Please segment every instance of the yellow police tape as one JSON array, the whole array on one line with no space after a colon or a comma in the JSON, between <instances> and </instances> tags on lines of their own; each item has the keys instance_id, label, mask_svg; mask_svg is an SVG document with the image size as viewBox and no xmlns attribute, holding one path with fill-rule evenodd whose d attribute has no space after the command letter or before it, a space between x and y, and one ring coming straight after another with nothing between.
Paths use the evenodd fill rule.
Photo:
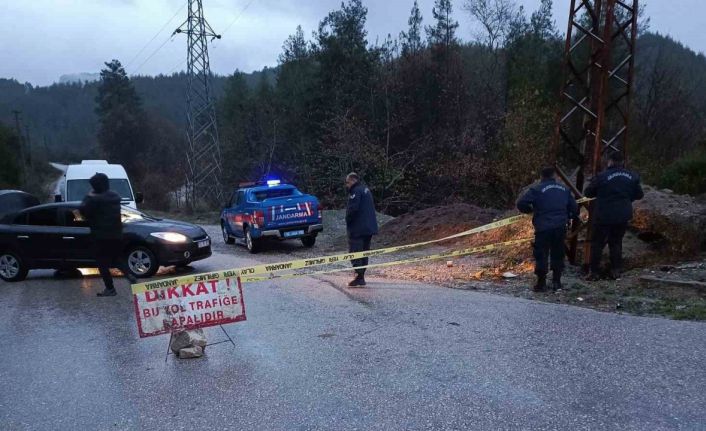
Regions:
<instances>
[{"instance_id":1,"label":"yellow police tape","mask_svg":"<svg viewBox=\"0 0 706 431\"><path fill-rule=\"evenodd\" d=\"M349 270L351 268L345 268L306 274L289 274L281 276L272 276L256 277L262 274L270 274L282 271L291 271L332 264L346 262L362 258L379 256L385 254L400 252L406 250L475 234L511 225L527 218L525 214L513 216L442 238L422 242L367 251L347 253L267 264L262 264L246 267L208 273L191 275L141 283L132 285L132 293L137 294L156 289L162 288L168 284L185 284L192 283L198 280L213 280L231 277L241 277L242 282L255 281L260 281L274 278L291 277ZM522 239L478 247L432 255L422 258L415 258L367 266L369 267L401 265L426 260L462 256L491 250L497 248L527 242L532 239ZM587 198L581 198L577 203L584 203L593 199Z\"/></svg>"},{"instance_id":2,"label":"yellow police tape","mask_svg":"<svg viewBox=\"0 0 706 431\"><path fill-rule=\"evenodd\" d=\"M363 269L384 267L401 265L415 263L424 261L459 257L491 251L500 248L529 242L533 238L523 238L525 239L514 240L458 250L454 250L441 253L387 262L356 267L356 269ZM352 267L344 267L331 270L327 270L308 272L300 272L276 275L271 273L269 276L245 276L241 277L241 282L258 282L276 279L318 275L347 271L351 271Z\"/></svg>"},{"instance_id":3,"label":"yellow police tape","mask_svg":"<svg viewBox=\"0 0 706 431\"><path fill-rule=\"evenodd\" d=\"M193 282L195 278L210 280L229 277L241 277L242 282L254 276L282 271L288 271L345 262L363 258L398 252L461 237L479 233L510 225L527 218L527 215L517 215L442 238L417 243L365 251L294 260L269 264L263 264L203 274L197 274L142 283L132 285L133 294L143 293L147 291L160 288L169 282L173 283L182 284Z\"/></svg>"}]
</instances>

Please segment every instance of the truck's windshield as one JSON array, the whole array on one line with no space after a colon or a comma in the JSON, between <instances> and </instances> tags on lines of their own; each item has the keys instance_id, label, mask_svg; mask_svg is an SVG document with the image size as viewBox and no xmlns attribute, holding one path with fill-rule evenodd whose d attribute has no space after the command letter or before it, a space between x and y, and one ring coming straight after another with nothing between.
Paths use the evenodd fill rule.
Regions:
<instances>
[{"instance_id":1,"label":"truck's windshield","mask_svg":"<svg viewBox=\"0 0 706 431\"><path fill-rule=\"evenodd\" d=\"M282 188L278 189L272 189L253 191L252 196L255 201L260 202L270 199L277 198L293 196L300 196L302 193L295 188Z\"/></svg>"},{"instance_id":2,"label":"truck's windshield","mask_svg":"<svg viewBox=\"0 0 706 431\"><path fill-rule=\"evenodd\" d=\"M92 189L88 179L68 180L66 189L67 195L66 201L81 201ZM120 196L123 201L130 201L134 200L130 187L130 185L127 179L109 179L109 187Z\"/></svg>"}]
</instances>

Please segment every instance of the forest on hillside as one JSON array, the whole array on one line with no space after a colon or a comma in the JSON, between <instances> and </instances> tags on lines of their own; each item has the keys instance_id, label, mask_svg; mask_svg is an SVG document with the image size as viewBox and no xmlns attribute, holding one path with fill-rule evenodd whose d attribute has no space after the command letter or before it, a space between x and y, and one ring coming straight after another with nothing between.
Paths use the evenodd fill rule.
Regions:
<instances>
[{"instance_id":1,"label":"forest on hillside","mask_svg":"<svg viewBox=\"0 0 706 431\"><path fill-rule=\"evenodd\" d=\"M527 12L511 0L494 2L437 0L431 16L423 16L416 3L410 1L409 27L399 35L371 45L365 30L367 10L361 0L348 0L324 17L310 38L300 26L283 44L277 68L249 75L236 71L231 77L213 77L223 157L223 183L229 185L268 174L282 177L319 196L329 206L343 203L342 177L350 171L360 172L372 189L381 210L396 214L419 208L460 201L503 209L513 202L519 189L533 180L545 160L552 137L560 87L563 38L552 18L552 0L543 0L538 10ZM129 166L152 206L169 205L169 194L183 183L184 111L185 75L127 78L118 61L108 62L101 82L33 88L11 80L0 80L0 122L13 126L12 109L22 110L36 158L70 162L102 156ZM668 38L651 32L643 25L638 41L631 132L632 165L649 182L692 194L706 192L706 58ZM470 14L485 30L469 41L461 40L455 14ZM0 128L0 154L12 145L12 128ZM13 178L0 178L4 186L13 184Z\"/></svg>"}]
</instances>

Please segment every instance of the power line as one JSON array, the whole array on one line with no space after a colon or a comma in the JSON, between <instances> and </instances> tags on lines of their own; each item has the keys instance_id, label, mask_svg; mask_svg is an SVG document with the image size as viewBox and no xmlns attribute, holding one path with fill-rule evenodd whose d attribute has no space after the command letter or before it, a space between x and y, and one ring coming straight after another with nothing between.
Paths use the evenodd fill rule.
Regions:
<instances>
[{"instance_id":1,"label":"power line","mask_svg":"<svg viewBox=\"0 0 706 431\"><path fill-rule=\"evenodd\" d=\"M173 73L177 71L177 69L181 68L185 65L187 61L186 60L182 60L173 68L167 73L167 76L169 76L173 74Z\"/></svg>"},{"instance_id":2,"label":"power line","mask_svg":"<svg viewBox=\"0 0 706 431\"><path fill-rule=\"evenodd\" d=\"M157 32L135 55L125 66L127 69L144 51L164 30L178 15L184 8L188 3L183 3L182 5L174 14Z\"/></svg>"},{"instance_id":3,"label":"power line","mask_svg":"<svg viewBox=\"0 0 706 431\"><path fill-rule=\"evenodd\" d=\"M244 13L255 1L256 0L250 0L246 5L240 12L225 28L221 33L221 35L225 34L235 23Z\"/></svg>"},{"instance_id":4,"label":"power line","mask_svg":"<svg viewBox=\"0 0 706 431\"><path fill-rule=\"evenodd\" d=\"M149 55L138 67L131 72L131 76L137 73L142 67L143 66L163 47L169 42L173 40L174 35L172 35L168 38Z\"/></svg>"},{"instance_id":5,"label":"power line","mask_svg":"<svg viewBox=\"0 0 706 431\"><path fill-rule=\"evenodd\" d=\"M221 32L221 36L230 29L247 10L256 0L250 0L243 8L233 20L225 27L224 31ZM167 73L168 76L171 75L179 69L183 67L187 62L186 60L181 61L173 68ZM218 45L219 40L223 39L217 39L212 45L212 49L216 49Z\"/></svg>"}]
</instances>

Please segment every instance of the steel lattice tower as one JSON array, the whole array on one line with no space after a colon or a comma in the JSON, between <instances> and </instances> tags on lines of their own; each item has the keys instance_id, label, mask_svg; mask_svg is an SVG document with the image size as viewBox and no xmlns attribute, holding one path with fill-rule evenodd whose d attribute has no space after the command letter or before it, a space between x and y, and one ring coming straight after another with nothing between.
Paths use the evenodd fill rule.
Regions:
<instances>
[{"instance_id":1,"label":"steel lattice tower","mask_svg":"<svg viewBox=\"0 0 706 431\"><path fill-rule=\"evenodd\" d=\"M571 0L571 4L564 55L564 78L560 95L561 106L557 121L551 156L560 177L580 198L587 178L601 172L603 156L612 151L622 151L627 161L630 98L634 79L634 59L638 12L638 0ZM586 239L584 243L583 262L585 269L590 262L590 241L593 205L589 204L589 222L581 227L586 227ZM575 262L580 227L570 235L569 259Z\"/></svg>"},{"instance_id":2,"label":"steel lattice tower","mask_svg":"<svg viewBox=\"0 0 706 431\"><path fill-rule=\"evenodd\" d=\"M187 46L187 74L188 80L186 96L187 105L188 173L186 188L187 203L192 210L200 198L210 204L222 204L222 189L220 179L221 170L220 161L220 144L214 103L211 97L211 78L207 39L220 39L220 35L216 34L204 18L202 0L189 0L187 20L173 33L185 33L188 39Z\"/></svg>"}]
</instances>

